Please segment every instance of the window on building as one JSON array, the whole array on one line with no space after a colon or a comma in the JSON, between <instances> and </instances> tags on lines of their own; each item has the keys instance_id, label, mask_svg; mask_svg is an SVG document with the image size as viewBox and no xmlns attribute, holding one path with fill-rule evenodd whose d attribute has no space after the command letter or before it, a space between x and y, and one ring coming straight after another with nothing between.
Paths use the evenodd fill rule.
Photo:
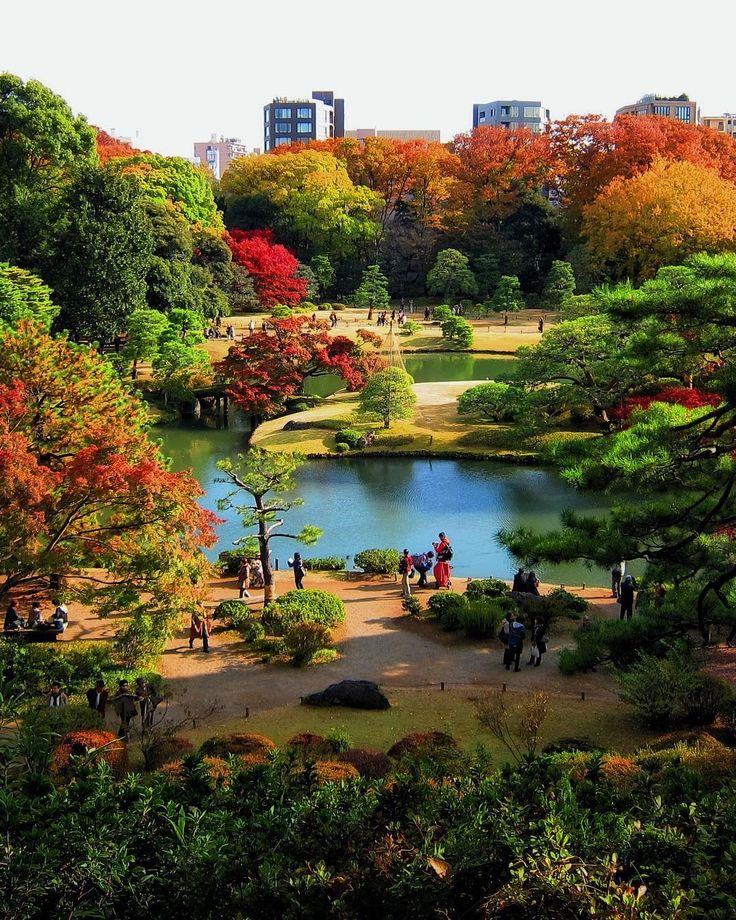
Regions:
<instances>
[{"instance_id":1,"label":"window on building","mask_svg":"<svg viewBox=\"0 0 736 920\"><path fill-rule=\"evenodd\" d=\"M481 111L478 115L478 119L479 123L483 123L486 119L486 115L485 111Z\"/></svg>"},{"instance_id":2,"label":"window on building","mask_svg":"<svg viewBox=\"0 0 736 920\"><path fill-rule=\"evenodd\" d=\"M510 113L509 108L508 106L501 106L500 109L500 113L501 117L508 117Z\"/></svg>"},{"instance_id":3,"label":"window on building","mask_svg":"<svg viewBox=\"0 0 736 920\"><path fill-rule=\"evenodd\" d=\"M297 117L302 118L306 118L311 119L312 115L311 107L299 107L297 110Z\"/></svg>"},{"instance_id":4,"label":"window on building","mask_svg":"<svg viewBox=\"0 0 736 920\"><path fill-rule=\"evenodd\" d=\"M277 122L275 126L275 132L278 134L286 134L291 132L291 124L288 122Z\"/></svg>"},{"instance_id":5,"label":"window on building","mask_svg":"<svg viewBox=\"0 0 736 920\"><path fill-rule=\"evenodd\" d=\"M278 119L290 119L292 116L292 111L291 107L287 107L283 108L275 108L275 117Z\"/></svg>"},{"instance_id":6,"label":"window on building","mask_svg":"<svg viewBox=\"0 0 736 920\"><path fill-rule=\"evenodd\" d=\"M513 118L518 118L520 114L520 110L519 106L511 106L510 109L510 116Z\"/></svg>"},{"instance_id":7,"label":"window on building","mask_svg":"<svg viewBox=\"0 0 736 920\"><path fill-rule=\"evenodd\" d=\"M496 114L496 112L495 108L491 108L489 112L489 118L494 118Z\"/></svg>"},{"instance_id":8,"label":"window on building","mask_svg":"<svg viewBox=\"0 0 736 920\"><path fill-rule=\"evenodd\" d=\"M670 117L670 105L654 105L654 114L657 115Z\"/></svg>"},{"instance_id":9,"label":"window on building","mask_svg":"<svg viewBox=\"0 0 736 920\"><path fill-rule=\"evenodd\" d=\"M677 106L675 112L675 117L679 120L689 123L691 120L691 106Z\"/></svg>"},{"instance_id":10,"label":"window on building","mask_svg":"<svg viewBox=\"0 0 736 920\"><path fill-rule=\"evenodd\" d=\"M286 137L280 137L276 138L274 146L276 147L291 143L291 139Z\"/></svg>"},{"instance_id":11,"label":"window on building","mask_svg":"<svg viewBox=\"0 0 736 920\"><path fill-rule=\"evenodd\" d=\"M535 106L524 106L524 118L540 118L540 108Z\"/></svg>"},{"instance_id":12,"label":"window on building","mask_svg":"<svg viewBox=\"0 0 736 920\"><path fill-rule=\"evenodd\" d=\"M299 122L297 126L297 133L302 134L312 133L313 129L313 124L310 120L309 122Z\"/></svg>"},{"instance_id":13,"label":"window on building","mask_svg":"<svg viewBox=\"0 0 736 920\"><path fill-rule=\"evenodd\" d=\"M264 116L264 120L267 125L270 121L270 109L265 109Z\"/></svg>"}]
</instances>

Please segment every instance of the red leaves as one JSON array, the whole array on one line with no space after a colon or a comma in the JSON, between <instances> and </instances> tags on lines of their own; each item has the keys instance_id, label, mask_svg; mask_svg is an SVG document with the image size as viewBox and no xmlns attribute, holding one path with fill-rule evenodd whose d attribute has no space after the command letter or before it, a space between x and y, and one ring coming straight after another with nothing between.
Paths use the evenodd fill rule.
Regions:
<instances>
[{"instance_id":1,"label":"red leaves","mask_svg":"<svg viewBox=\"0 0 736 920\"><path fill-rule=\"evenodd\" d=\"M655 402L660 402L680 405L687 409L701 408L706 406L717 407L722 401L722 397L718 394L703 391L695 388L675 387L668 387L661 390L658 394L635 396L626 398L622 407L611 410L610 415L618 421L627 421L635 410L646 410Z\"/></svg>"},{"instance_id":2,"label":"red leaves","mask_svg":"<svg viewBox=\"0 0 736 920\"><path fill-rule=\"evenodd\" d=\"M226 234L225 238L232 251L234 261L243 266L252 278L257 294L262 304L267 307L272 307L278 304L295 305L305 298L307 291L307 280L295 277L299 262L295 256L284 246L274 242L273 233L269 230L257 230L251 231L233 230L230 234Z\"/></svg>"}]
</instances>

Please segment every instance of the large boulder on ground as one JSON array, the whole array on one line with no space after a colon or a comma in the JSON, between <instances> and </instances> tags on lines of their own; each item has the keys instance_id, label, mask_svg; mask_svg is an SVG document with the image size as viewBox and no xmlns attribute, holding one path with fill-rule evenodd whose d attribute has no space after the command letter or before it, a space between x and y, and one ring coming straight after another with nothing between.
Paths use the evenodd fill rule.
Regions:
<instances>
[{"instance_id":1,"label":"large boulder on ground","mask_svg":"<svg viewBox=\"0 0 736 920\"><path fill-rule=\"evenodd\" d=\"M321 706L346 706L352 708L382 710L390 708L390 704L388 700L380 691L376 683L360 680L345 680L328 686L325 690L305 696L303 702L308 705Z\"/></svg>"}]
</instances>

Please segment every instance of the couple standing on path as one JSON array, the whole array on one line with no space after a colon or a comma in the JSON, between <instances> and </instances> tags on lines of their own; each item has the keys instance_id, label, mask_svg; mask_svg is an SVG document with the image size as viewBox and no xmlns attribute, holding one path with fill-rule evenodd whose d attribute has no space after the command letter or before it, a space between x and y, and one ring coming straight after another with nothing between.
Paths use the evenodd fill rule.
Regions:
<instances>
[{"instance_id":1,"label":"couple standing on path","mask_svg":"<svg viewBox=\"0 0 736 920\"><path fill-rule=\"evenodd\" d=\"M405 548L399 562L398 571L401 576L402 595L405 599L411 596L410 580L413 576L415 570L419 572L420 576L417 587L427 587L427 574L432 565L432 560L436 555L437 561L434 567L433 572L437 589L450 587L451 569L450 562L454 555L450 540L444 532L439 532L439 541L433 543L434 552L418 554L414 557Z\"/></svg>"}]
</instances>

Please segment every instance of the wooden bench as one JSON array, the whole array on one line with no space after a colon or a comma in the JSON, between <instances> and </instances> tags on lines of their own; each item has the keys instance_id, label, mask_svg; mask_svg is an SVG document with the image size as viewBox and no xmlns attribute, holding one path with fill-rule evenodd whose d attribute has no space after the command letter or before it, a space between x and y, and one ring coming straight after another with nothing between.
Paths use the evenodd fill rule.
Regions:
<instances>
[{"instance_id":1,"label":"wooden bench","mask_svg":"<svg viewBox=\"0 0 736 920\"><path fill-rule=\"evenodd\" d=\"M14 639L21 642L55 642L62 633L54 629L32 629L7 630L2 632L2 636L8 639Z\"/></svg>"}]
</instances>

